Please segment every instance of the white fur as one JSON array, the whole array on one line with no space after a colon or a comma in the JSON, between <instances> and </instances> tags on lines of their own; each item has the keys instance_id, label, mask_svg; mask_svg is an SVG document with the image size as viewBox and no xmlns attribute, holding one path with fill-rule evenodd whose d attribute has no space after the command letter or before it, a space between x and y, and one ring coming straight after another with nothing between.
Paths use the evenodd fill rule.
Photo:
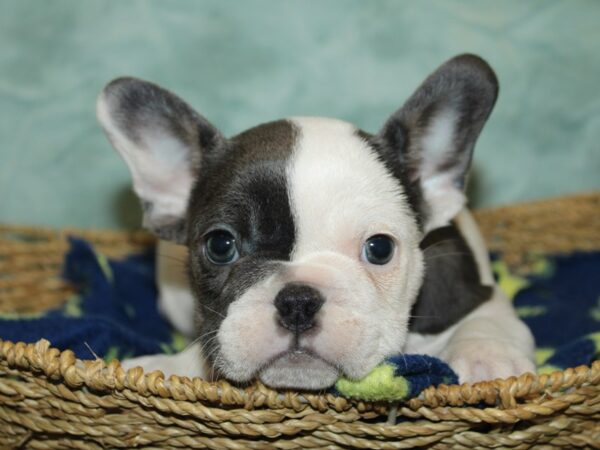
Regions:
<instances>
[{"instance_id":1,"label":"white fur","mask_svg":"<svg viewBox=\"0 0 600 450\"><path fill-rule=\"evenodd\" d=\"M167 377L171 375L183 376L191 378L198 377L205 379L210 379L214 372L208 365L205 357L203 356L200 342L195 342L180 353L170 355L166 354L151 355L128 359L120 362L125 370L137 367L142 367L146 372L161 371Z\"/></svg>"},{"instance_id":2,"label":"white fur","mask_svg":"<svg viewBox=\"0 0 600 450\"><path fill-rule=\"evenodd\" d=\"M252 287L237 300L231 304L217 334L221 350L220 358L215 362L220 371L229 378L238 381L248 381L255 377L258 371L267 365L269 361L289 348L293 340L293 336L277 325L275 308L273 303L275 296L283 285L282 281L274 275Z\"/></svg>"}]
</instances>

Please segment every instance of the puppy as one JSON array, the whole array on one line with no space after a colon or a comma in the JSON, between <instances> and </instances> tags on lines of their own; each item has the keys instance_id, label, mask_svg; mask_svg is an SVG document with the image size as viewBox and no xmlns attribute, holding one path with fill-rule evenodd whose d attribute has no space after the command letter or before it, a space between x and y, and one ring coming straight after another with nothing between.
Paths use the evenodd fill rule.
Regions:
<instances>
[{"instance_id":1,"label":"puppy","mask_svg":"<svg viewBox=\"0 0 600 450\"><path fill-rule=\"evenodd\" d=\"M331 386L341 376L360 380L388 356L402 352L431 354L445 360L465 383L533 371L533 338L525 325L517 318L511 304L495 284L483 239L466 207L465 184L475 142L494 105L498 90L497 78L487 63L475 55L461 55L448 61L431 74L401 108L374 135L341 120L300 116L259 125L227 139L213 125L173 94L152 83L132 78L118 78L107 85L98 98L97 115L110 141L127 163L144 211L144 226L166 241L185 246L159 244L159 282L162 310L179 329L193 335L195 342L180 354L136 358L124 364L188 376L219 377L242 383L257 378L274 388L321 389ZM190 281L180 275L184 272L173 261L186 260Z\"/></svg>"}]
</instances>

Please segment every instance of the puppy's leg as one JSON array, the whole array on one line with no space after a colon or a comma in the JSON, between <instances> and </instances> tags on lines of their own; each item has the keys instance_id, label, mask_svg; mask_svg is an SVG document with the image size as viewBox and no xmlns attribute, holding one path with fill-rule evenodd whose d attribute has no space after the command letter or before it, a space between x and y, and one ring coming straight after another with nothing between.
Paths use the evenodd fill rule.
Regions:
<instances>
[{"instance_id":1,"label":"puppy's leg","mask_svg":"<svg viewBox=\"0 0 600 450\"><path fill-rule=\"evenodd\" d=\"M190 338L194 336L195 330L194 316L195 312L195 301L189 285L187 270L187 262L188 256L187 247L166 241L160 240L157 247L157 282L159 294L158 303L159 310L168 321L178 330Z\"/></svg>"},{"instance_id":2,"label":"puppy's leg","mask_svg":"<svg viewBox=\"0 0 600 450\"><path fill-rule=\"evenodd\" d=\"M460 322L457 326L448 343L439 356L444 360L457 372L460 382L473 382L498 378L503 378L528 372L535 373L535 366L533 362L534 341L529 329L516 315L509 300L499 289L495 287L494 297Z\"/></svg>"},{"instance_id":3,"label":"puppy's leg","mask_svg":"<svg viewBox=\"0 0 600 450\"><path fill-rule=\"evenodd\" d=\"M151 355L128 359L121 362L122 366L125 370L136 367L142 367L146 373L157 370L162 371L166 377L172 375L185 376L190 378L197 377L208 379L211 374L211 370L207 367L206 360L203 356L200 342L196 342L180 353L169 355L165 354Z\"/></svg>"},{"instance_id":4,"label":"puppy's leg","mask_svg":"<svg viewBox=\"0 0 600 450\"><path fill-rule=\"evenodd\" d=\"M187 275L187 248L164 240L160 240L157 247L157 282L159 294L158 307L163 316L179 331L191 339L195 334L195 301L191 292ZM139 366L146 372L161 370L167 377L173 374L181 376L206 378L210 374L201 350L201 346L198 342L191 345L182 352L170 355L166 354L149 355L128 359L121 362L123 367L127 369Z\"/></svg>"},{"instance_id":5,"label":"puppy's leg","mask_svg":"<svg viewBox=\"0 0 600 450\"><path fill-rule=\"evenodd\" d=\"M492 298L480 306L452 328L448 343L439 355L458 373L460 382L472 382L497 378L502 378L527 372L535 372L534 357L534 339L528 327L518 318L511 302L495 283L485 243L473 218L467 210L463 210L456 218L456 222L472 251L477 263L482 284L495 287Z\"/></svg>"}]
</instances>

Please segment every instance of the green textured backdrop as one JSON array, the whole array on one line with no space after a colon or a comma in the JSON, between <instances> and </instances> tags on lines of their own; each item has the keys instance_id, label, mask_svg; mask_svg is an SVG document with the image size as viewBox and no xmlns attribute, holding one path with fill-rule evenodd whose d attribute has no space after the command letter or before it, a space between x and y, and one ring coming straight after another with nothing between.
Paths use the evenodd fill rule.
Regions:
<instances>
[{"instance_id":1,"label":"green textured backdrop","mask_svg":"<svg viewBox=\"0 0 600 450\"><path fill-rule=\"evenodd\" d=\"M344 118L374 132L428 73L447 58L462 52L474 52L486 58L497 71L501 84L500 100L476 148L472 198L476 207L600 188L600 1L467 2L463 1L222 1L0 1L0 222L111 227L136 226L140 214L130 192L127 169L110 147L94 119L95 96L112 77L128 74L150 79L180 94L227 134L233 134L259 122L292 115L320 115Z\"/></svg>"}]
</instances>

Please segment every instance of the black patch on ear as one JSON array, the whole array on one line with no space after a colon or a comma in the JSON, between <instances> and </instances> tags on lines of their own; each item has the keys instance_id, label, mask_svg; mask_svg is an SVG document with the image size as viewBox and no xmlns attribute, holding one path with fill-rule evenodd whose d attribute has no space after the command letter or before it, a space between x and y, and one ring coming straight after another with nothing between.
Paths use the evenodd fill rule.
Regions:
<instances>
[{"instance_id":1,"label":"black patch on ear","mask_svg":"<svg viewBox=\"0 0 600 450\"><path fill-rule=\"evenodd\" d=\"M481 284L479 271L473 255L466 242L453 223L452 225L436 229L427 234L420 245L425 257L425 278L416 302L412 307L409 328L411 332L430 334L440 333L463 318L477 307L491 298L492 294L492 287Z\"/></svg>"}]
</instances>

